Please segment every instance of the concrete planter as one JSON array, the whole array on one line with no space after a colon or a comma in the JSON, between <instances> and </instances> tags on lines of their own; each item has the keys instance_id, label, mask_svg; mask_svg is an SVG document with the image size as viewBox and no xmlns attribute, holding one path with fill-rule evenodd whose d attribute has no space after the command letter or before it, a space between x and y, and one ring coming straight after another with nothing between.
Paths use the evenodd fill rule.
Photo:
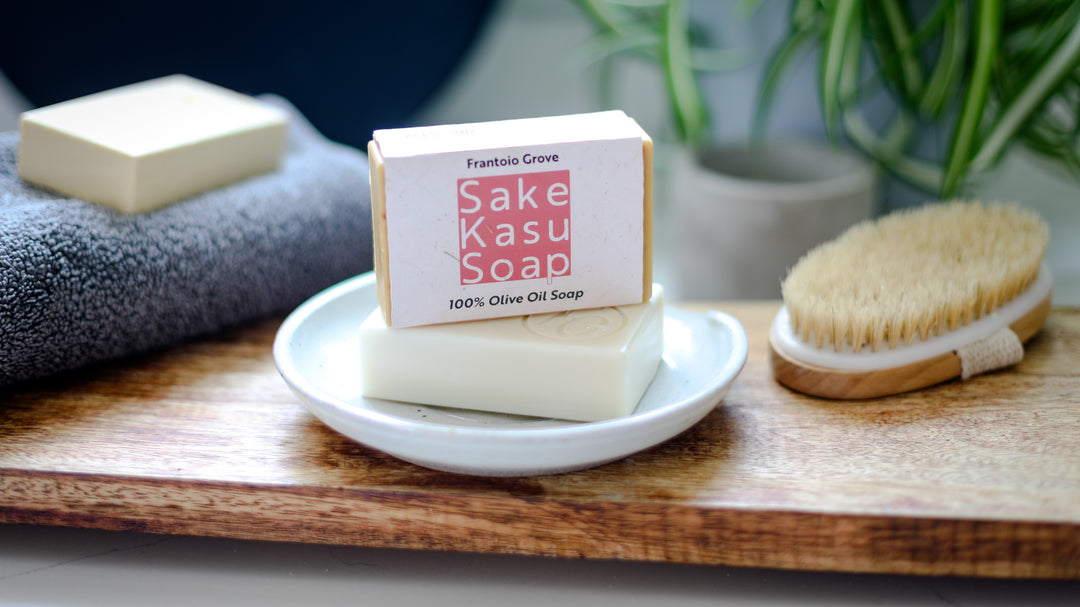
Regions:
<instances>
[{"instance_id":1,"label":"concrete planter","mask_svg":"<svg viewBox=\"0 0 1080 607\"><path fill-rule=\"evenodd\" d=\"M867 160L824 143L789 141L750 146L707 147L696 153L677 149L671 159L663 210L669 258L668 269L674 292L681 299L777 299L780 295L780 283L790 267L810 248L835 236L854 223L872 217L876 203L875 170Z\"/></svg>"}]
</instances>

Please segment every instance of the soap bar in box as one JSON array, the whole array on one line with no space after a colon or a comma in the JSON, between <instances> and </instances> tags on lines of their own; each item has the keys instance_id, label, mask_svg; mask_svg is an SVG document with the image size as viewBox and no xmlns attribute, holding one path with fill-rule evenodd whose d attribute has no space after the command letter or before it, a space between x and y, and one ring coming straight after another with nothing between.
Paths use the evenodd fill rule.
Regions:
<instances>
[{"instance_id":1,"label":"soap bar in box","mask_svg":"<svg viewBox=\"0 0 1080 607\"><path fill-rule=\"evenodd\" d=\"M636 122L621 111L376 131L369 147L377 291L386 324L402 327L647 302L652 284L652 141Z\"/></svg>"},{"instance_id":2,"label":"soap bar in box","mask_svg":"<svg viewBox=\"0 0 1080 607\"><path fill-rule=\"evenodd\" d=\"M18 170L23 180L71 197L103 204L128 213L148 212L189 196L278 168L286 146L287 116L284 111L254 98L183 75L173 75L113 89L26 112L21 116Z\"/></svg>"},{"instance_id":3,"label":"soap bar in box","mask_svg":"<svg viewBox=\"0 0 1080 607\"><path fill-rule=\"evenodd\" d=\"M622 306L578 310L457 323L400 328L387 327L378 308L367 317L360 330L362 392L366 397L502 413L583 421L598 421L631 415L657 371L663 348L663 296L661 287L654 284L649 302Z\"/></svg>"}]
</instances>

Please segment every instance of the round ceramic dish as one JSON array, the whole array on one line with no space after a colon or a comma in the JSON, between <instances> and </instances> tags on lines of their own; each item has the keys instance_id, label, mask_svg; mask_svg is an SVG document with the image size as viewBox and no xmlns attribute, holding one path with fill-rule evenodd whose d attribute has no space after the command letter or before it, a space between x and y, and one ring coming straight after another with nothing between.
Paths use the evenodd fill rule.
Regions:
<instances>
[{"instance_id":1,"label":"round ceramic dish","mask_svg":"<svg viewBox=\"0 0 1080 607\"><path fill-rule=\"evenodd\" d=\"M632 416L599 422L579 422L505 415L365 398L359 379L360 360L357 326L377 305L374 276L369 273L349 279L314 296L289 315L276 336L273 351L279 373L312 413L332 428L351 439L404 460L433 469L484 476L525 476L577 470L616 460L669 439L701 420L718 404L745 363L748 345L745 331L735 319L721 312L697 314L669 307L665 313L664 356L657 373Z\"/></svg>"}]
</instances>

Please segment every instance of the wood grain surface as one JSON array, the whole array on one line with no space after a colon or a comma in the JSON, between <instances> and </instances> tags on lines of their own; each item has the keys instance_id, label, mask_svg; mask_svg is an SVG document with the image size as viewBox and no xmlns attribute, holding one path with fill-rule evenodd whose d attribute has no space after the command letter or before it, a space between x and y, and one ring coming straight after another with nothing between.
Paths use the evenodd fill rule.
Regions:
<instances>
[{"instance_id":1,"label":"wood grain surface","mask_svg":"<svg viewBox=\"0 0 1080 607\"><path fill-rule=\"evenodd\" d=\"M722 403L697 426L661 445L608 465L576 473L530 478L479 478L432 471L394 459L336 434L305 412L277 374L270 350L279 318L157 352L0 391L0 521L284 541L418 549L735 565L817 570L1043 578L1080 578L1080 309L1054 309L1021 364L1010 369L892 397L861 401L828 401L797 394L771 380L766 332L779 303L716 304L745 324L752 345L747 365Z\"/></svg>"}]
</instances>

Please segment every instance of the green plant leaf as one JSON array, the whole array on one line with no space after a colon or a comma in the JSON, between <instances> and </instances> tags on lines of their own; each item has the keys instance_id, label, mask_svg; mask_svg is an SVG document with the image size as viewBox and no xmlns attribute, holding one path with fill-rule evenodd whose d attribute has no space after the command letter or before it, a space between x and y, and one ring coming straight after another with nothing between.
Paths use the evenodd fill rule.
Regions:
<instances>
[{"instance_id":1,"label":"green plant leaf","mask_svg":"<svg viewBox=\"0 0 1080 607\"><path fill-rule=\"evenodd\" d=\"M913 42L913 36L907 15L897 0L879 0L879 6L892 42L892 47L898 61L903 87L909 99L914 99L921 95L923 84L923 72L918 58L915 53L915 46Z\"/></svg>"},{"instance_id":2,"label":"green plant leaf","mask_svg":"<svg viewBox=\"0 0 1080 607\"><path fill-rule=\"evenodd\" d=\"M589 19L603 32L610 32L622 36L632 37L640 34L644 31L656 31L647 25L653 18L649 16L657 8L661 7L665 4L664 0L660 0L651 4L652 9L640 5L630 6L625 3L614 0L576 0L578 4Z\"/></svg>"},{"instance_id":3,"label":"green plant leaf","mask_svg":"<svg viewBox=\"0 0 1080 607\"><path fill-rule=\"evenodd\" d=\"M945 170L941 188L942 197L951 197L961 186L968 172L969 165L990 90L991 75L997 55L1002 23L1002 0L979 0L976 8L975 51L968 84L954 130L945 164Z\"/></svg>"},{"instance_id":4,"label":"green plant leaf","mask_svg":"<svg viewBox=\"0 0 1080 607\"><path fill-rule=\"evenodd\" d=\"M965 0L937 0L934 4L932 10L918 23L913 24L918 26L911 33L911 42L917 55L927 50L938 36L938 30L942 27L947 13L955 9L956 2L965 2Z\"/></svg>"},{"instance_id":5,"label":"green plant leaf","mask_svg":"<svg viewBox=\"0 0 1080 607\"><path fill-rule=\"evenodd\" d=\"M819 81L819 89L826 131L833 140L839 137L839 119L841 114L843 97L842 84L847 52L851 52L848 45L852 38L850 29L858 26L857 21L861 16L862 3L857 0L836 0L829 8L830 12L824 38Z\"/></svg>"},{"instance_id":6,"label":"green plant leaf","mask_svg":"<svg viewBox=\"0 0 1080 607\"><path fill-rule=\"evenodd\" d=\"M1042 26L1052 23L1063 10L1073 3L1066 0L1014 0L1005 5L1004 20L1004 28L1014 31L1022 27L1026 27L1031 25Z\"/></svg>"},{"instance_id":7,"label":"green plant leaf","mask_svg":"<svg viewBox=\"0 0 1080 607\"><path fill-rule=\"evenodd\" d=\"M936 62L923 90L918 106L921 113L933 117L940 117L945 111L952 96L960 85L963 77L963 69L968 39L966 6L963 2L952 0L943 4L941 45Z\"/></svg>"},{"instance_id":8,"label":"green plant leaf","mask_svg":"<svg viewBox=\"0 0 1080 607\"><path fill-rule=\"evenodd\" d=\"M577 3L594 24L595 24L603 30L618 31L621 24L625 19L622 12L615 5L605 0L578 0Z\"/></svg>"},{"instance_id":9,"label":"green plant leaf","mask_svg":"<svg viewBox=\"0 0 1080 607\"><path fill-rule=\"evenodd\" d=\"M868 2L865 7L866 39L872 51L871 56L877 68L877 75L871 80L877 85L887 90L890 97L899 105L915 106L915 99L907 88L901 56L896 47L882 4L878 2Z\"/></svg>"},{"instance_id":10,"label":"green plant leaf","mask_svg":"<svg viewBox=\"0 0 1080 607\"><path fill-rule=\"evenodd\" d=\"M813 30L816 31L820 29L824 10L823 3L818 0L794 0L790 8L790 21L793 32L800 32Z\"/></svg>"},{"instance_id":11,"label":"green plant leaf","mask_svg":"<svg viewBox=\"0 0 1080 607\"><path fill-rule=\"evenodd\" d=\"M800 50L804 50L818 33L808 30L796 32L786 38L783 43L779 46L767 64L760 86L753 118L752 131L752 138L757 139L763 137L765 132L774 97L785 71L789 68Z\"/></svg>"},{"instance_id":12,"label":"green plant leaf","mask_svg":"<svg viewBox=\"0 0 1080 607\"><path fill-rule=\"evenodd\" d=\"M1050 115L1041 114L1034 117L1020 135L1027 148L1052 160L1064 167L1072 173L1074 177L1080 177L1080 154L1077 149L1077 127L1063 124Z\"/></svg>"},{"instance_id":13,"label":"green plant leaf","mask_svg":"<svg viewBox=\"0 0 1080 607\"><path fill-rule=\"evenodd\" d=\"M688 13L684 0L669 0L664 17L663 42L662 56L669 93L673 106L677 127L686 141L696 144L704 138L708 127L708 119L707 110L693 69L690 42L688 36Z\"/></svg>"},{"instance_id":14,"label":"green plant leaf","mask_svg":"<svg viewBox=\"0 0 1080 607\"><path fill-rule=\"evenodd\" d=\"M901 108L889 125L881 141L883 153L891 157L902 156L909 143L914 132L917 121L913 113Z\"/></svg>"},{"instance_id":15,"label":"green plant leaf","mask_svg":"<svg viewBox=\"0 0 1080 607\"><path fill-rule=\"evenodd\" d=\"M789 9L789 32L774 50L768 60L759 87L755 109L752 121L751 140L757 140L764 136L768 120L779 84L784 75L792 66L800 52L807 48L814 39L820 36L824 29L823 11L816 0L794 0Z\"/></svg>"},{"instance_id":16,"label":"green plant leaf","mask_svg":"<svg viewBox=\"0 0 1080 607\"><path fill-rule=\"evenodd\" d=\"M850 103L856 100L860 84L859 78L862 61L862 47L863 29L862 10L858 9L847 30L847 34L837 87L837 95L841 110Z\"/></svg>"},{"instance_id":17,"label":"green plant leaf","mask_svg":"<svg viewBox=\"0 0 1080 607\"><path fill-rule=\"evenodd\" d=\"M901 114L887 138L880 138L856 107L844 113L844 122L846 131L857 147L869 156L878 161L880 166L908 182L927 191L934 191L942 181L942 171L936 164L920 160L904 154L901 147L911 131L913 124L910 119L910 114Z\"/></svg>"},{"instance_id":18,"label":"green plant leaf","mask_svg":"<svg viewBox=\"0 0 1080 607\"><path fill-rule=\"evenodd\" d=\"M1062 81L1075 71L1080 62L1080 20L1078 20L1067 37L1050 56L1045 63L1036 70L1025 85L1006 108L1002 111L984 142L971 161L971 168L976 171L984 170L998 159L1008 143L1036 111L1052 94Z\"/></svg>"},{"instance_id":19,"label":"green plant leaf","mask_svg":"<svg viewBox=\"0 0 1080 607\"><path fill-rule=\"evenodd\" d=\"M1012 10L1007 10L1002 43L1003 55L1008 58L1001 71L1004 76L1004 97L1009 98L1013 97L1012 89L1016 84L1023 85L1032 73L1045 63L1049 58L1074 30L1080 17L1080 2L1061 3L1055 10L1048 8L1040 21L1029 20L1024 22L1017 22L1008 18ZM1016 6L1016 2L1005 5L1010 9Z\"/></svg>"}]
</instances>

